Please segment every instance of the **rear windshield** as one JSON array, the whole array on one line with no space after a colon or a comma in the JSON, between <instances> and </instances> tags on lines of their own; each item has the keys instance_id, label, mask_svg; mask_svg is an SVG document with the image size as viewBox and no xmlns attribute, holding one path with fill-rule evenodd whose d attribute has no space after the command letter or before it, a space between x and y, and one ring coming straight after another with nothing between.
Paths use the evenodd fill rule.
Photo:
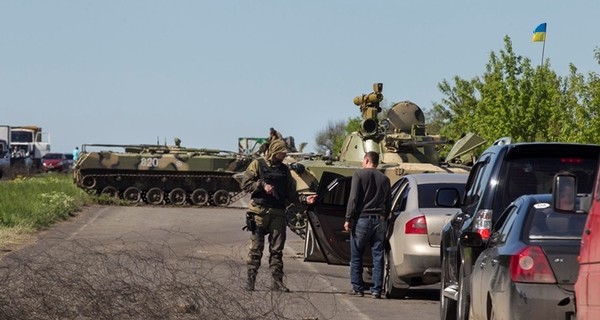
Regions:
<instances>
[{"instance_id":1,"label":"rear windshield","mask_svg":"<svg viewBox=\"0 0 600 320\"><path fill-rule=\"evenodd\" d=\"M465 190L465 184L455 183L448 183L446 184L422 184L418 185L418 196L419 208L436 208L435 201L436 196L437 192L440 188L453 188L457 189L460 193L460 198L462 198L464 194Z\"/></svg>"},{"instance_id":2,"label":"rear windshield","mask_svg":"<svg viewBox=\"0 0 600 320\"><path fill-rule=\"evenodd\" d=\"M577 193L591 193L595 175L598 158L559 158L555 157L533 158L529 157L509 160L502 175L506 184L500 200L502 209L518 197L527 194L534 194L551 193L553 178L556 173L563 171L567 171L574 174L577 178Z\"/></svg>"},{"instance_id":3,"label":"rear windshield","mask_svg":"<svg viewBox=\"0 0 600 320\"><path fill-rule=\"evenodd\" d=\"M580 239L586 222L587 215L582 213L563 213L554 211L549 203L544 206L539 206L542 204L538 204L534 207L532 207L529 213L530 224L529 231L529 239L535 240L542 239Z\"/></svg>"}]
</instances>

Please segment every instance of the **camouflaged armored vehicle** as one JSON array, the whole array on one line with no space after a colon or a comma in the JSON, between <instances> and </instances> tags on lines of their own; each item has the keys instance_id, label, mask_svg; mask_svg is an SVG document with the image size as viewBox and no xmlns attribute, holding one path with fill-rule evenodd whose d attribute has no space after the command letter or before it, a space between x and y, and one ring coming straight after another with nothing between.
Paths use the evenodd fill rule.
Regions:
<instances>
[{"instance_id":1,"label":"camouflaged armored vehicle","mask_svg":"<svg viewBox=\"0 0 600 320\"><path fill-rule=\"evenodd\" d=\"M73 168L74 180L77 186L93 193L117 196L131 203L136 203L142 201L152 205L168 204L179 205L189 204L201 206L208 205L226 206L243 195L239 183L234 177L236 173L244 171L251 159L239 156L235 153L221 150L188 148L180 147L180 141L176 139L176 146L141 145L83 144L79 158ZM89 151L89 149L108 148L102 151Z\"/></svg>"},{"instance_id":2,"label":"camouflaged armored vehicle","mask_svg":"<svg viewBox=\"0 0 600 320\"><path fill-rule=\"evenodd\" d=\"M379 120L379 114L382 110L379 105L383 98L382 92L383 86L380 82L373 85L374 92L354 97L354 104L360 107L362 116L361 129L346 136L338 159L316 155L297 155L288 161L297 182L298 191L307 193L316 192L318 187L326 176L351 176L355 170L360 169L365 152L374 151L380 153L380 164L378 168L390 178L392 185L404 175L415 173L429 173L444 172L467 173L469 169L467 165L457 165L467 163L462 157L486 141L473 134L469 134L457 142L444 163L439 160L438 145L451 144L452 142L443 137L427 134L424 114L420 107L409 101L395 103L390 109L384 119Z\"/></svg>"},{"instance_id":3,"label":"camouflaged armored vehicle","mask_svg":"<svg viewBox=\"0 0 600 320\"><path fill-rule=\"evenodd\" d=\"M455 144L444 163L440 161L438 149L440 145L452 143L443 137L426 134L425 115L420 107L409 101L395 103L387 113L384 119L380 119L381 108L379 104L383 99L383 85L375 82L372 93L354 97L354 104L360 108L362 119L360 130L352 133L345 137L339 158L314 155L290 154L287 160L297 185L298 192L308 194L318 194L319 198L328 197L327 190L335 187L336 179L352 176L353 172L360 169L365 153L371 151L380 153L380 162L378 169L390 178L392 185L404 175L418 173L468 173L469 169L464 157L475 148L483 144L484 140L473 134L469 134ZM298 208L288 214L294 224L291 229L306 232L306 219L305 208ZM326 222L320 220L321 216L309 211L308 216L314 226ZM308 228L306 251L311 251L315 243L311 239L311 228ZM331 202L344 203L345 199L324 199L318 203Z\"/></svg>"}]
</instances>

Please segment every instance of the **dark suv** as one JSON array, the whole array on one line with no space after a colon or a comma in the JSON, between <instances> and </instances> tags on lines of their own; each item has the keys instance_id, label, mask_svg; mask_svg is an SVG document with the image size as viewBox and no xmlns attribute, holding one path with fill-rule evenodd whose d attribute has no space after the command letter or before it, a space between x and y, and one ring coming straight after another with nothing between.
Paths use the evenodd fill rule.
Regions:
<instances>
[{"instance_id":1,"label":"dark suv","mask_svg":"<svg viewBox=\"0 0 600 320\"><path fill-rule=\"evenodd\" d=\"M577 191L583 193L591 192L600 153L600 145L594 145L559 143L521 143L511 144L509 137L498 140L482 154L472 168L465 189L465 195L461 202L461 210L443 227L440 248L442 270L441 276L440 312L442 320L453 319L468 319L470 303L470 278L473 266L488 240L495 222L504 209L519 196L526 194L551 193L553 178L556 173L567 170L575 174L578 182ZM465 232L476 232L480 234L483 242L481 247L461 246L461 238Z\"/></svg>"}]
</instances>

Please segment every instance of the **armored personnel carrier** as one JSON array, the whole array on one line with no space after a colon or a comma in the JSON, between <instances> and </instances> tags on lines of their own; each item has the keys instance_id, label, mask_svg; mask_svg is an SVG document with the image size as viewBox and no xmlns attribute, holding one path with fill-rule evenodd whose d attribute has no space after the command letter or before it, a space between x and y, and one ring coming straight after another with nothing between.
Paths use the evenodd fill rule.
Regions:
<instances>
[{"instance_id":1,"label":"armored personnel carrier","mask_svg":"<svg viewBox=\"0 0 600 320\"><path fill-rule=\"evenodd\" d=\"M299 155L288 161L297 183L298 192L316 192L324 172L345 176L351 176L354 171L360 168L365 152L374 151L380 153L380 164L378 168L390 178L392 184L405 174L445 172L467 173L469 169L465 162L454 161L484 143L484 140L473 134L466 135L464 139L459 140L448 154L453 158L440 162L438 146L453 143L444 137L427 134L424 114L420 107L409 101L395 103L390 109L384 119L380 119L381 108L379 104L383 99L383 85L376 82L373 86L373 92L355 97L354 102L360 109L362 117L360 130L352 133L345 137L339 157L326 157L318 155Z\"/></svg>"},{"instance_id":2,"label":"armored personnel carrier","mask_svg":"<svg viewBox=\"0 0 600 320\"><path fill-rule=\"evenodd\" d=\"M345 137L339 157L332 156L291 154L287 161L296 182L298 192L306 194L321 194L336 178L352 176L353 172L361 168L365 152L374 151L380 154L379 170L389 177L392 185L404 175L418 173L468 173L469 167L464 155L486 142L475 134L468 134L454 145L445 162L440 161L438 146L453 143L443 137L427 134L424 113L416 104L409 101L395 103L386 114L385 118L379 117L383 109L378 105L383 99L383 85L375 82L372 93L354 97L354 104L360 108L362 119L359 131L353 132ZM308 236L304 234L307 229L306 208L292 208L288 208L289 228L302 237L310 237L310 229ZM308 238L307 243L315 244Z\"/></svg>"},{"instance_id":3,"label":"armored personnel carrier","mask_svg":"<svg viewBox=\"0 0 600 320\"><path fill-rule=\"evenodd\" d=\"M73 168L74 180L77 186L90 192L118 197L132 203L143 202L153 205L167 204L178 205L190 204L201 206L209 205L225 206L243 196L239 183L233 175L244 170L252 159L239 156L235 153L221 150L188 148L180 147L180 140L176 139L175 146L145 145L83 144L79 158ZM89 149L108 148L102 151L89 151Z\"/></svg>"}]
</instances>

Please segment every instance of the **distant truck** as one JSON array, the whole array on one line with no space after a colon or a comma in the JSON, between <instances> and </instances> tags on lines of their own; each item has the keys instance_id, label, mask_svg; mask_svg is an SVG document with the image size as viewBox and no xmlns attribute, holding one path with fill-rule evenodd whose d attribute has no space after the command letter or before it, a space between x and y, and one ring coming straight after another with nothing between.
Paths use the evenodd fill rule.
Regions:
<instances>
[{"instance_id":1,"label":"distant truck","mask_svg":"<svg viewBox=\"0 0 600 320\"><path fill-rule=\"evenodd\" d=\"M43 132L41 127L30 125L32 126L16 126L10 127L10 148L11 166L19 164L31 165L37 168L41 168L42 163L42 159L45 154L50 152L51 147L48 134Z\"/></svg>"}]
</instances>

